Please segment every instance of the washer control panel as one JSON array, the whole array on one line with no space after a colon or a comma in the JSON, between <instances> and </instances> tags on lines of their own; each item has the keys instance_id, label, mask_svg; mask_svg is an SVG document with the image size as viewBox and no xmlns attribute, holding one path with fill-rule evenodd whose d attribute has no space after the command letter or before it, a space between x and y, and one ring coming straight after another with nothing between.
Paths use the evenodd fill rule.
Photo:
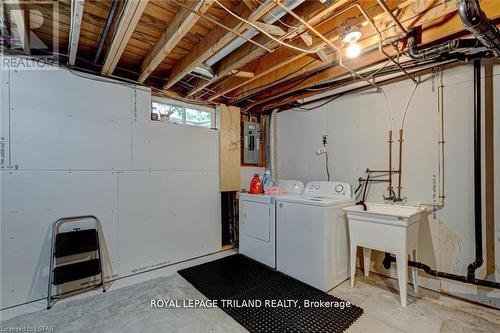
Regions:
<instances>
[{"instance_id":1,"label":"washer control panel","mask_svg":"<svg viewBox=\"0 0 500 333\"><path fill-rule=\"evenodd\" d=\"M311 181L305 186L304 195L312 197L343 198L353 198L352 188L349 183L339 182L312 181Z\"/></svg>"},{"instance_id":2,"label":"washer control panel","mask_svg":"<svg viewBox=\"0 0 500 333\"><path fill-rule=\"evenodd\" d=\"M304 185L301 181L295 180L291 180L281 179L280 181L279 179L277 186L282 189L287 193L296 194L302 194L304 191Z\"/></svg>"}]
</instances>

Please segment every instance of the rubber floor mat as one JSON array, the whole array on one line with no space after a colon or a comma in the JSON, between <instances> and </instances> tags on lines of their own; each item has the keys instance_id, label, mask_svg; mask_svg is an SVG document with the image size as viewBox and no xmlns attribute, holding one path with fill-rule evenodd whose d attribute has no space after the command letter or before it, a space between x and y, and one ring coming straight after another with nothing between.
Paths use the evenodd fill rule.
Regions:
<instances>
[{"instance_id":1,"label":"rubber floor mat","mask_svg":"<svg viewBox=\"0 0 500 333\"><path fill-rule=\"evenodd\" d=\"M237 254L200 265L178 271L178 273L209 299L216 301L218 306L249 331L254 333L269 332L343 332L357 319L362 315L363 309L358 307L265 266L244 256Z\"/></svg>"}]
</instances>

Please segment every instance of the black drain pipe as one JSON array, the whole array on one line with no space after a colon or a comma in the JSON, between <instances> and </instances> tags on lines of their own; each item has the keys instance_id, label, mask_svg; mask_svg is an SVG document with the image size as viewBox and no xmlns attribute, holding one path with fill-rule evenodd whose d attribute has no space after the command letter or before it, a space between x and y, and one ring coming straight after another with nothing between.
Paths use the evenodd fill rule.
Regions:
<instances>
[{"instance_id":1,"label":"black drain pipe","mask_svg":"<svg viewBox=\"0 0 500 333\"><path fill-rule=\"evenodd\" d=\"M481 170L481 90L481 60L477 58L474 62L474 205L475 227L475 248L476 256L475 261L468 266L467 271L467 279L471 281L475 280L475 272L483 263L482 229L482 221Z\"/></svg>"},{"instance_id":2,"label":"black drain pipe","mask_svg":"<svg viewBox=\"0 0 500 333\"><path fill-rule=\"evenodd\" d=\"M472 33L478 40L498 57L500 56L500 30L489 20L484 12L480 7L478 0L457 0L458 12L465 29Z\"/></svg>"},{"instance_id":3,"label":"black drain pipe","mask_svg":"<svg viewBox=\"0 0 500 333\"><path fill-rule=\"evenodd\" d=\"M481 60L477 58L474 62L474 216L475 220L474 224L475 228L475 261L468 266L467 271L467 276L463 276L437 271L422 263L413 261L408 261L408 265L422 270L429 275L481 286L500 289L500 283L492 281L476 279L475 272L483 264L482 219L481 173L481 78ZM390 254L386 252L383 260L383 264L386 269L390 268L392 262L397 260Z\"/></svg>"}]
</instances>

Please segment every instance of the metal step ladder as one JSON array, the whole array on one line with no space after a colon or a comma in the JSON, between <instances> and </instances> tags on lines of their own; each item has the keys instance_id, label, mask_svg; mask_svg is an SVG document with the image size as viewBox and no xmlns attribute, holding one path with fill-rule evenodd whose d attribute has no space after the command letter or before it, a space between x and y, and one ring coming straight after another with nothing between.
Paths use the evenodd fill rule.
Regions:
<instances>
[{"instance_id":1,"label":"metal step ladder","mask_svg":"<svg viewBox=\"0 0 500 333\"><path fill-rule=\"evenodd\" d=\"M54 300L62 298L63 295L72 294L77 291L56 295L52 295L52 290L54 286L98 275L100 275L100 283L84 289L103 287L103 292L106 291L104 280L104 272L100 244L100 235L102 228L99 219L92 215L86 215L84 216L78 216L61 218L54 223L52 227L52 237L50 257L50 264L47 299L47 309L51 309ZM91 220L95 221L95 227L88 229L75 228L71 231L63 232L59 232L61 225L71 222L79 221L82 220ZM75 261L58 265L57 263L58 259L68 256L92 252L98 256L95 258Z\"/></svg>"}]
</instances>

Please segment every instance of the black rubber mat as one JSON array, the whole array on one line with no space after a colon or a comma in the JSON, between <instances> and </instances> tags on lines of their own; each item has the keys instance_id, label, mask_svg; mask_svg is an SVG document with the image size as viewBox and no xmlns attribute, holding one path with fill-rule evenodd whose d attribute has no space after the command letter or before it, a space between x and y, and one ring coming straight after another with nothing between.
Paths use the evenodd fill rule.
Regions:
<instances>
[{"instance_id":1,"label":"black rubber mat","mask_svg":"<svg viewBox=\"0 0 500 333\"><path fill-rule=\"evenodd\" d=\"M346 306L347 302L330 295L241 255L233 255L221 259L179 271L178 273L182 276L209 299L218 301L217 305L239 323L251 332L343 332L363 313L362 309L354 305ZM297 301L296 306L285 307L281 306L273 307L272 300L286 302ZM324 302L317 306L304 306L312 302ZM259 306L249 306L251 301L255 302Z\"/></svg>"}]
</instances>

